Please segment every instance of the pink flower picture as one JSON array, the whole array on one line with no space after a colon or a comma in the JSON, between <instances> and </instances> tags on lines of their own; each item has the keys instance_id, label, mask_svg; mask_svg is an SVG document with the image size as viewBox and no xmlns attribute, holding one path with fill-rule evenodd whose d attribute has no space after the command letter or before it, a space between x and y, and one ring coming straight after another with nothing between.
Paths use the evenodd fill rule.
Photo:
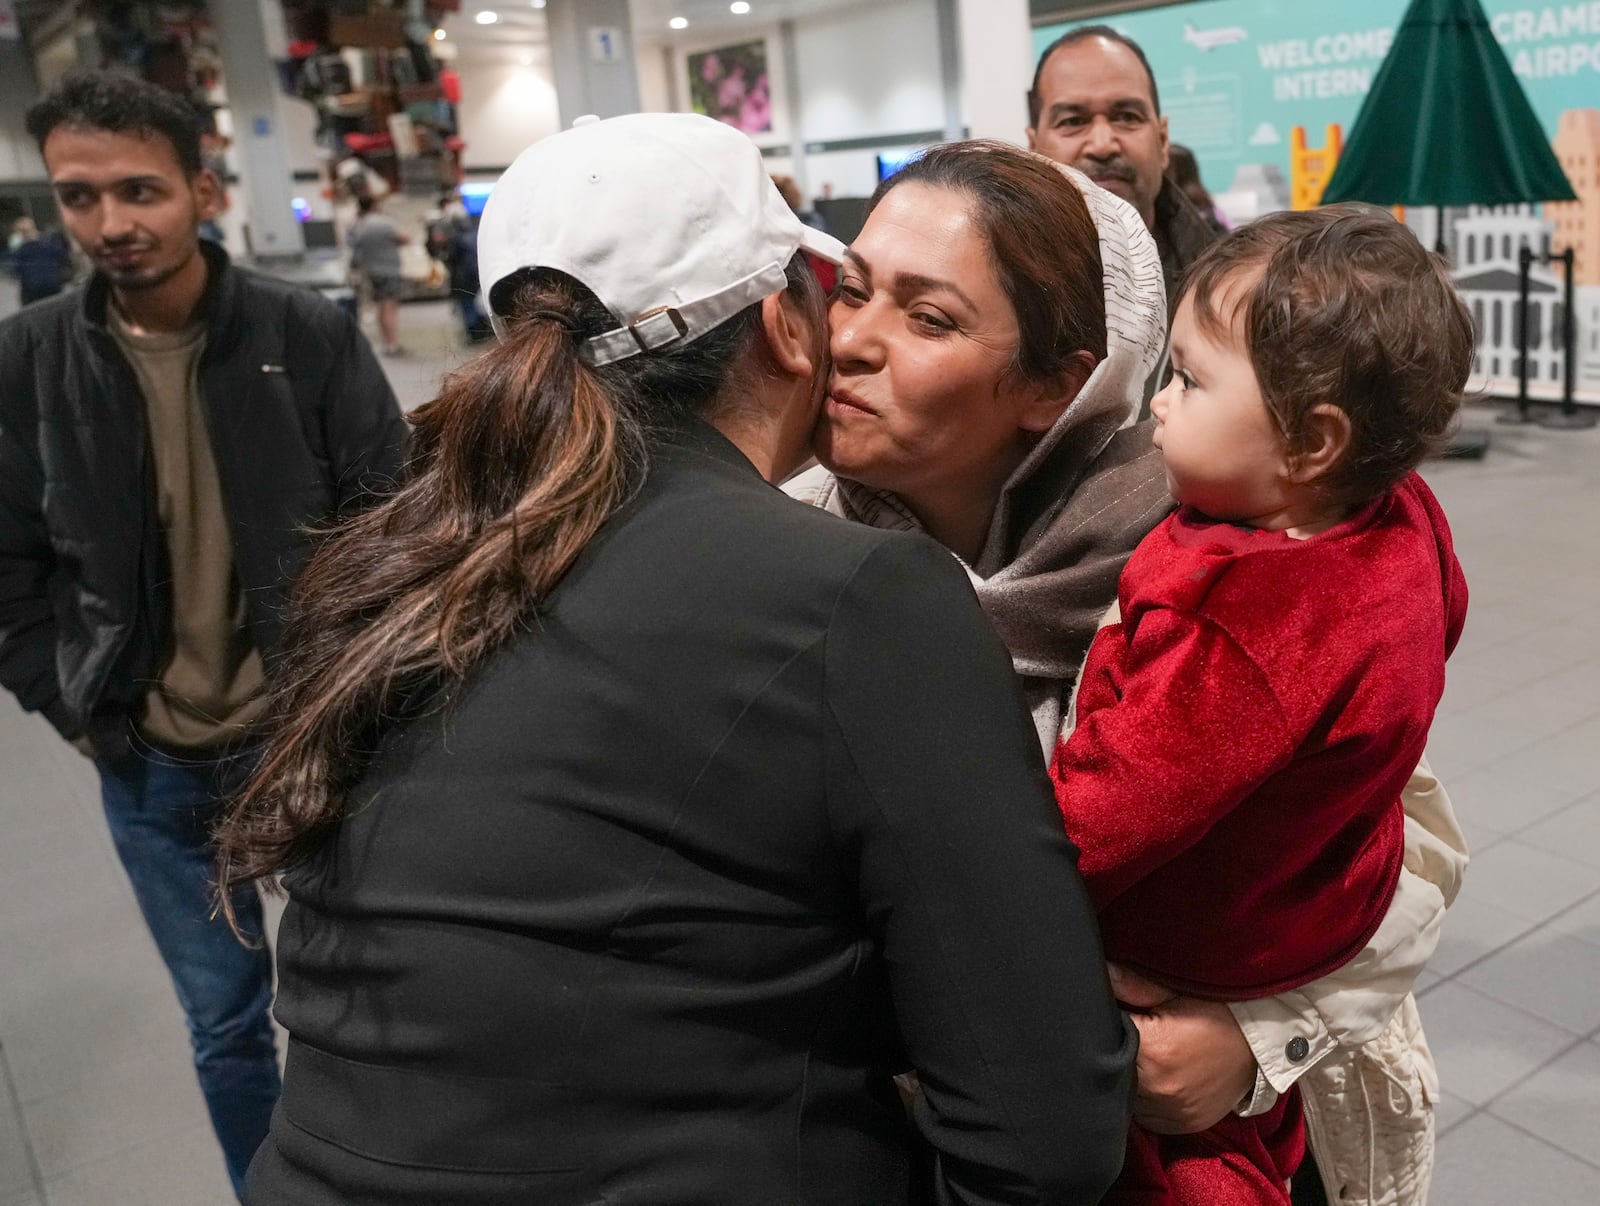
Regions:
<instances>
[{"instance_id":1,"label":"pink flower picture","mask_svg":"<svg viewBox=\"0 0 1600 1206\"><path fill-rule=\"evenodd\" d=\"M695 112L708 115L752 135L767 133L772 130L772 107L765 41L758 41L687 55L691 105Z\"/></svg>"}]
</instances>

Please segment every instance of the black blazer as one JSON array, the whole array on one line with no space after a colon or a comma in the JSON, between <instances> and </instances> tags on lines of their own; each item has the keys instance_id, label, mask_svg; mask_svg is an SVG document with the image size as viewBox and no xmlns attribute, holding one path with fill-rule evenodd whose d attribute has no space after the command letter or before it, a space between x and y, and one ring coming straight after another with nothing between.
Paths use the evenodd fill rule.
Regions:
<instances>
[{"instance_id":1,"label":"black blazer","mask_svg":"<svg viewBox=\"0 0 1600 1206\"><path fill-rule=\"evenodd\" d=\"M1135 1044L1110 997L1093 920L1009 663L954 559L927 539L849 524L783 497L718 433L699 425L656 446L642 492L601 532L514 642L433 710L388 732L338 831L286 877L277 1016L291 1033L285 1094L245 1194L250 1205L639 1203L887 1205L909 1200L914 1137L889 1075L914 1066L925 1090L914 1121L937 1158L929 1176L940 1201L1094 1203L1120 1168Z\"/></svg>"}]
</instances>

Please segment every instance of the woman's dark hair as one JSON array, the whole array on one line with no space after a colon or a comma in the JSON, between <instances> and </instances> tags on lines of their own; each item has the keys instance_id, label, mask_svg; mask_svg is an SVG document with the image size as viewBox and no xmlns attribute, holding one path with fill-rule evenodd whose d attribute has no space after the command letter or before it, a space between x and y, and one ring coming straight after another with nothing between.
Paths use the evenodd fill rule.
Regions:
<instances>
[{"instance_id":1,"label":"woman's dark hair","mask_svg":"<svg viewBox=\"0 0 1600 1206\"><path fill-rule=\"evenodd\" d=\"M200 147L200 119L191 101L164 88L125 73L109 71L73 71L26 111L26 128L42 151L47 137L58 127L132 134L145 139L161 138L170 144L185 175L192 176L203 168Z\"/></svg>"},{"instance_id":2,"label":"woman's dark hair","mask_svg":"<svg viewBox=\"0 0 1600 1206\"><path fill-rule=\"evenodd\" d=\"M879 185L868 203L869 214L891 190L911 182L954 190L969 197L988 244L996 274L1015 311L1020 331L1013 372L1026 381L1049 381L1067 372L1079 352L1088 351L1098 364L1108 354L1103 275L1098 230L1079 189L1050 161L1000 141L971 140L932 147Z\"/></svg>"},{"instance_id":3,"label":"woman's dark hair","mask_svg":"<svg viewBox=\"0 0 1600 1206\"><path fill-rule=\"evenodd\" d=\"M564 273L538 269L523 274L501 298L505 335L482 356L447 377L437 398L410 414L414 434L406 481L389 499L330 532L293 588L284 650L273 674L260 765L217 831L221 907L232 922L231 888L270 876L308 852L342 814L348 797L386 728L430 706L527 625L531 609L555 586L598 530L633 493L646 472L647 430L711 414L739 387L731 375L759 347L760 306L752 306L695 341L592 368L579 355L582 338L614 328L617 322L589 289ZM821 290L802 255L788 265L786 291L815 323L819 365L825 330Z\"/></svg>"}]
</instances>

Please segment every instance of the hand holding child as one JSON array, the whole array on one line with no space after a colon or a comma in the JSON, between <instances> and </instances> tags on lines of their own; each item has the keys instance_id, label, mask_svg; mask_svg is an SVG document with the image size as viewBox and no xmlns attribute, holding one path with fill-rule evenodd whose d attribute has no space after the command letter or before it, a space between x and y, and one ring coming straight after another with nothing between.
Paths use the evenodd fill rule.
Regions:
<instances>
[{"instance_id":1,"label":"hand holding child","mask_svg":"<svg viewBox=\"0 0 1600 1206\"><path fill-rule=\"evenodd\" d=\"M1187 1134L1206 1130L1233 1111L1254 1088L1256 1059L1227 1004L1183 996L1114 964L1107 964L1115 997L1129 1013L1140 1034L1134 1117L1145 1129L1158 1134Z\"/></svg>"}]
</instances>

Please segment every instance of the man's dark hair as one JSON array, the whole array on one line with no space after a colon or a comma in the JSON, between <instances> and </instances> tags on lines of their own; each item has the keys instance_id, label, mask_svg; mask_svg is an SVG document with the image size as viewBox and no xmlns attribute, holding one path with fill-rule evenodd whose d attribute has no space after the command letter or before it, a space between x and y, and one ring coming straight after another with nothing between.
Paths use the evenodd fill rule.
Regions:
<instances>
[{"instance_id":1,"label":"man's dark hair","mask_svg":"<svg viewBox=\"0 0 1600 1206\"><path fill-rule=\"evenodd\" d=\"M126 73L98 70L69 72L54 89L34 103L26 112L26 128L42 150L47 137L59 127L133 134L146 139L159 137L170 144L185 174L191 176L202 169L197 112L187 98Z\"/></svg>"},{"instance_id":2,"label":"man's dark hair","mask_svg":"<svg viewBox=\"0 0 1600 1206\"><path fill-rule=\"evenodd\" d=\"M1134 54L1143 67L1148 79L1154 116L1161 115L1159 93L1149 61L1139 44L1108 25L1099 24L1075 28L1060 36L1045 49L1038 60L1028 98L1031 127L1038 127L1042 112L1042 98L1039 93L1040 80L1046 63L1057 50L1074 45L1093 37L1102 37L1126 47Z\"/></svg>"}]
</instances>

